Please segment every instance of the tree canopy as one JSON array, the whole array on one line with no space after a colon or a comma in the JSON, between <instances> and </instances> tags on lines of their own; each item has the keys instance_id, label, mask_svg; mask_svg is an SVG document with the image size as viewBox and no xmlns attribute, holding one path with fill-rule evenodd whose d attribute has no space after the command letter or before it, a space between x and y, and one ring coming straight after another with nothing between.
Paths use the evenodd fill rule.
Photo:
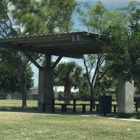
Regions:
<instances>
[{"instance_id":1,"label":"tree canopy","mask_svg":"<svg viewBox=\"0 0 140 140\"><path fill-rule=\"evenodd\" d=\"M83 60L86 71L86 77L87 77L90 88L90 92L93 97L96 93L96 88L101 88L101 82L103 85L103 80L102 80L109 70L110 73L112 70L113 79L123 75L126 79L130 79L131 75L130 71L130 67L132 67L131 63L135 64L134 63L130 61L129 53L135 51L132 49L128 51L126 47L134 45L134 39L132 43L128 42L134 38L134 35L130 37L130 33L132 28L130 29L130 19L132 13L136 13L135 12L138 7L139 3L137 2L130 2L127 7L122 7L107 9L100 1L93 5L89 4L88 2L83 4L82 8L78 8L77 10L79 15L79 21L84 29L99 34L99 38L96 38L98 42L101 38L104 46L103 48L103 52L101 54L85 55ZM109 77L110 81L107 82L110 83L112 81ZM123 63L122 60L124 60L126 64ZM134 19L134 18L131 20L133 23ZM122 46L120 47L118 49L118 46ZM136 67L132 69L136 69ZM119 75L116 74L119 73ZM110 87L112 86L111 84Z\"/></svg>"},{"instance_id":2,"label":"tree canopy","mask_svg":"<svg viewBox=\"0 0 140 140\"><path fill-rule=\"evenodd\" d=\"M20 79L19 72L18 74L17 69L13 68L15 67L5 65L3 61L1 61L0 64L0 92L6 93L4 92L12 93L19 92L17 93L21 92ZM26 92L32 87L34 82L33 81L32 76L33 78L33 73L30 66L29 68L28 66L28 68L25 74L26 86L27 91Z\"/></svg>"},{"instance_id":3,"label":"tree canopy","mask_svg":"<svg viewBox=\"0 0 140 140\"><path fill-rule=\"evenodd\" d=\"M22 1L18 0L11 0L11 2L14 8L13 7L12 14L14 20L15 18L17 25L20 25L23 30L21 34L22 35L28 34L29 35L34 35L47 34L59 32L69 32L70 28L73 23L71 19L71 16L73 12L76 5L76 3L74 0L68 1L70 0L64 0L66 1L60 0L56 1L50 0L39 0L41 1L34 0L30 1L26 0Z\"/></svg>"},{"instance_id":4,"label":"tree canopy","mask_svg":"<svg viewBox=\"0 0 140 140\"><path fill-rule=\"evenodd\" d=\"M107 54L106 57L109 62L110 62L110 66L111 72L113 77L122 77L124 80L129 81L130 81L138 77L140 77L139 73L140 67L140 59L139 61L140 55L140 35L139 28L140 24L139 21L140 19L139 14L139 10L136 10L136 12L132 14L132 15L129 21L130 21L128 25L129 25L129 30L123 26L119 24L114 24L110 25L108 29L103 32L103 37L102 37L104 45L104 50Z\"/></svg>"},{"instance_id":5,"label":"tree canopy","mask_svg":"<svg viewBox=\"0 0 140 140\"><path fill-rule=\"evenodd\" d=\"M64 85L64 89L65 97L70 97L71 89L73 87L78 88L80 81L80 79L82 75L82 68L79 66L74 62L69 62L67 63L62 63L58 64L58 65L54 71L55 77L55 84L60 86Z\"/></svg>"}]
</instances>

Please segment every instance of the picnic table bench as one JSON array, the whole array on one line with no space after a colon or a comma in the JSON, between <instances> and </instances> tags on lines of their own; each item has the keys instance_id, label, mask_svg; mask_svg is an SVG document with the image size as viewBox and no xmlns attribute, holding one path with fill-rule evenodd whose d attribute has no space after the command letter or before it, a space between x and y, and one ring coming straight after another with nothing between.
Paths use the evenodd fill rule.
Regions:
<instances>
[{"instance_id":1,"label":"picnic table bench","mask_svg":"<svg viewBox=\"0 0 140 140\"><path fill-rule=\"evenodd\" d=\"M91 99L87 99L71 98L51 98L50 103L42 103L44 107L44 113L45 111L45 105L52 105L52 112L56 112L56 106L60 106L61 113L67 112L68 110L68 106L71 106L72 107L72 111L74 114L77 110L76 109L77 106L81 106L82 108L81 110L84 114L86 111L86 107L89 106L89 111L92 112L93 110L93 104L95 107L95 111L98 112L99 110L99 102L96 102L99 100L95 99L94 100L90 98ZM113 112L116 112L117 105L115 104L112 105ZM64 101L68 101L66 100L72 101L68 103Z\"/></svg>"},{"instance_id":2,"label":"picnic table bench","mask_svg":"<svg viewBox=\"0 0 140 140\"><path fill-rule=\"evenodd\" d=\"M90 106L90 104L84 103L77 104L73 105L75 104L63 103L55 103L55 105L60 105L61 107L61 112L64 113L62 112L67 112L67 106L73 106L73 111L75 114L76 110L76 106L82 106L82 112L85 113L86 111L86 107L87 105ZM55 110L54 111L55 113Z\"/></svg>"},{"instance_id":3,"label":"picnic table bench","mask_svg":"<svg viewBox=\"0 0 140 140\"><path fill-rule=\"evenodd\" d=\"M89 106L90 110L91 113L92 111L92 109L93 99L81 99L77 98L79 99L75 98L45 98L50 101L48 102L50 103L40 103L38 104L43 104L43 109L45 113L45 106L48 105L52 105L52 112L55 112L55 105L56 105L60 106L61 110L61 112L66 112L67 110L67 106L72 106L72 109L75 114L76 110L76 106L82 106L82 111L83 113L86 112L86 106ZM73 102L71 103L64 102L68 100ZM62 102L55 102L56 100L59 101L64 101ZM77 101L83 101L80 103L77 103ZM88 103L85 103L85 101L89 101ZM82 103L83 102L84 100L84 103Z\"/></svg>"}]
</instances>

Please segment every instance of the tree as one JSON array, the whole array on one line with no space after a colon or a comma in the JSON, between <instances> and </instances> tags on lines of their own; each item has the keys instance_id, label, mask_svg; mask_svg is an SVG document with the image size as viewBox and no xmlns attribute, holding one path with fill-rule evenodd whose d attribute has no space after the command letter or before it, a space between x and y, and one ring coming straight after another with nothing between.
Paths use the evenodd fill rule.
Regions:
<instances>
[{"instance_id":1,"label":"tree","mask_svg":"<svg viewBox=\"0 0 140 140\"><path fill-rule=\"evenodd\" d=\"M131 18L130 19L130 26L132 30L133 34L135 34L139 36L140 28L140 23L139 25L140 21L140 15L139 17L140 13L140 11L138 8L135 13L133 13ZM140 78L137 74L137 78L136 76L135 78L134 81L135 79L135 84L137 91L138 94L140 94ZM137 40L138 42L140 41L138 40Z\"/></svg>"},{"instance_id":2,"label":"tree","mask_svg":"<svg viewBox=\"0 0 140 140\"><path fill-rule=\"evenodd\" d=\"M12 73L18 75L15 78L18 76L18 81L17 81L19 85L18 86L16 90L19 90L22 94L22 107L25 108L26 108L27 104L26 103L26 99L27 89L29 89L32 85L33 87L33 82L31 78L32 78L33 74L33 72L32 72L30 67L30 63L29 59L22 54L22 52L16 51L11 51L3 49L1 49L0 54L0 58L3 63L7 69L11 69L7 71L11 71L10 72L12 71Z\"/></svg>"},{"instance_id":3,"label":"tree","mask_svg":"<svg viewBox=\"0 0 140 140\"><path fill-rule=\"evenodd\" d=\"M22 96L23 94L22 101L22 107L26 108L24 107L28 106L26 104L26 93L23 87L25 87L26 89L25 82L23 81L25 81L25 77L21 76L21 73L23 76L23 74L20 70L20 69L16 69L18 65L18 68L19 68L20 65L21 67L21 62L18 61L22 59L19 59L19 54L21 54L16 51L10 51L3 49L0 50L0 55L1 61L3 61L5 65L11 65L12 67L15 66L16 72L20 72L20 81ZM9 2L9 0L5 1L3 1L5 0L1 1L1 8L0 17L1 15L0 19L1 23L0 21L1 36L2 38L18 36L18 32L13 28L13 24L12 21L9 16L10 12L8 8ZM13 59L12 61L10 60ZM8 80L7 82L9 83ZM23 78L24 80L22 80Z\"/></svg>"},{"instance_id":4,"label":"tree","mask_svg":"<svg viewBox=\"0 0 140 140\"><path fill-rule=\"evenodd\" d=\"M117 89L118 79L112 77L112 75L110 73L110 69L108 69L104 76L100 79L101 80L96 81L96 88L95 90L97 94L95 96L97 97L101 95L111 95L109 94L114 95L112 94L116 95L117 95L116 92L117 94ZM100 69L99 76L103 75L102 74L102 72L104 72L106 68L106 65L102 66Z\"/></svg>"},{"instance_id":5,"label":"tree","mask_svg":"<svg viewBox=\"0 0 140 140\"><path fill-rule=\"evenodd\" d=\"M73 0L69 1L69 0L62 1L64 0L58 0L57 2L52 0L42 0L38 1L34 0L30 1L26 0L22 1L18 0L11 0L12 4L13 4L14 8L12 11L12 15L14 19L16 19L17 24L19 24L23 29L22 35L35 35L46 34L50 34L58 32L69 32L69 30L72 24L71 17L72 14L76 5L76 2Z\"/></svg>"},{"instance_id":6,"label":"tree","mask_svg":"<svg viewBox=\"0 0 140 140\"><path fill-rule=\"evenodd\" d=\"M100 80L105 74L107 70L107 68L101 75L100 69L103 64L105 61L105 56L104 58L102 54L96 54L98 55L93 54L95 55L90 55L84 56L83 61L84 61L85 71L87 79L89 86L91 98L94 98L95 94L95 90L97 81L101 81ZM100 76L99 74L100 72Z\"/></svg>"},{"instance_id":7,"label":"tree","mask_svg":"<svg viewBox=\"0 0 140 140\"><path fill-rule=\"evenodd\" d=\"M140 55L140 47L139 49L140 43L140 34L139 29L140 25L139 23L140 19L139 14L140 11L139 10L135 10L137 11L131 15L133 16L130 18L129 27L130 27L129 30L123 26L122 26L119 24L112 24L104 33L102 39L105 47L104 48L107 53L106 57L110 64L110 68L112 76L115 77L121 77L126 81L131 81L140 77L139 73L140 67L140 59L139 61Z\"/></svg>"},{"instance_id":8,"label":"tree","mask_svg":"<svg viewBox=\"0 0 140 140\"><path fill-rule=\"evenodd\" d=\"M84 28L87 28L88 31L93 32L99 34L99 36L97 39L98 42L99 40L103 33L104 35L104 30L108 30L109 26L112 24L118 24L125 28L128 28L128 21L130 14L130 13L134 12L138 4L137 2L131 2L127 7L112 9L114 8L110 9L105 8L103 4L101 2L97 2L94 6L87 3L83 4L85 8L83 12L81 9L78 9L78 12L80 16L79 19ZM90 89L91 97L94 98L97 85L103 82L100 82L105 75L109 69L110 67L109 68L110 63L105 59L107 50L106 51L99 54L88 55L84 56L83 60L89 85ZM104 69L101 70L104 64L105 65ZM119 41L120 37L118 40Z\"/></svg>"},{"instance_id":9,"label":"tree","mask_svg":"<svg viewBox=\"0 0 140 140\"><path fill-rule=\"evenodd\" d=\"M9 0L1 0L0 3L0 38L4 38L9 37L17 36L17 32L16 28L13 28L12 20L10 18L8 13L10 12L8 8Z\"/></svg>"},{"instance_id":10,"label":"tree","mask_svg":"<svg viewBox=\"0 0 140 140\"><path fill-rule=\"evenodd\" d=\"M27 1L11 0L12 3L15 9L12 10L12 15L14 20L15 19L17 24L23 28L23 30L20 35L22 36L25 35L33 35L48 34L58 32L61 26L61 30L65 28L66 26L68 30L68 24L70 21L71 15L76 2L72 1L68 1L68 0L64 2L65 1L60 0L54 3L54 1L47 0L34 1L36 0L31 1ZM21 67L20 70L21 78L21 82L23 86L22 89L23 93L25 93L25 80L24 76L26 68L28 64L27 61L29 62L26 57L22 57L21 55L21 58L25 58L21 61L23 62ZM39 58L40 57L36 55L38 54L29 54L31 55L33 59ZM25 98L25 97L26 96L22 97ZM27 94L22 94L25 95Z\"/></svg>"},{"instance_id":11,"label":"tree","mask_svg":"<svg viewBox=\"0 0 140 140\"><path fill-rule=\"evenodd\" d=\"M0 91L2 92L6 92L15 93L13 92L18 91L19 82L18 79L20 77L18 77L16 72L14 71L12 71L14 70L9 68L11 67L7 68L9 67L5 67L7 66L1 62L0 63L0 76L1 74L0 79Z\"/></svg>"},{"instance_id":12,"label":"tree","mask_svg":"<svg viewBox=\"0 0 140 140\"><path fill-rule=\"evenodd\" d=\"M123 90L123 89L125 82L127 82L126 87L128 87L127 84L130 84L130 88L131 93L130 94L128 90L128 95L130 95L130 98L127 99L127 104L128 102L131 106L130 111L131 113L133 110L132 105L133 107L133 86L131 86L133 83L132 81L139 78L140 76L139 72L140 68L140 42L140 33L137 29L138 26L139 28L139 20L137 20L136 16L132 16L132 17L128 23L129 27L123 26L121 24L117 23L116 24L112 23L107 30L104 31L102 36L101 37L102 42L104 45L104 52L106 52L107 53L106 58L110 65L109 66L111 76L120 80L119 86L118 99L126 99L122 93L126 93L126 90ZM128 113L127 108L129 108L129 106L126 106L126 100L123 102L120 101L122 100L118 100L118 111L121 112L123 111L124 112ZM137 12L132 15L139 14ZM132 84L128 83L131 82L132 82Z\"/></svg>"},{"instance_id":13,"label":"tree","mask_svg":"<svg viewBox=\"0 0 140 140\"><path fill-rule=\"evenodd\" d=\"M101 2L97 2L94 6L87 3L84 4L84 6L86 10L84 11L80 9L78 9L80 23L85 27L86 27L88 31L91 31L95 33L101 34L103 29L108 25L107 22L109 22L109 14L110 14L108 9L104 7L102 3ZM107 71L107 66L104 72L101 73L99 77L100 69L105 62L105 58L104 54L93 54L91 55L84 55L83 59L83 63L85 68L85 75L86 75L89 87L90 93L91 98L94 98L95 94L96 83L99 82L99 81Z\"/></svg>"},{"instance_id":14,"label":"tree","mask_svg":"<svg viewBox=\"0 0 140 140\"><path fill-rule=\"evenodd\" d=\"M33 79L32 78L34 73L31 68L30 65L27 69L27 70L25 74L26 87L27 91L32 87L33 87L34 83Z\"/></svg>"},{"instance_id":15,"label":"tree","mask_svg":"<svg viewBox=\"0 0 140 140\"><path fill-rule=\"evenodd\" d=\"M79 21L82 26L88 30L86 31L88 31L100 34L102 33L102 29L104 29L107 24L105 24L109 21L106 19L105 19L107 14L109 13L109 10L103 6L103 5L100 1L98 2L94 5L90 5L88 2L83 4L82 8L84 7L84 12L83 9L80 8L77 9L77 11L79 15Z\"/></svg>"},{"instance_id":16,"label":"tree","mask_svg":"<svg viewBox=\"0 0 140 140\"><path fill-rule=\"evenodd\" d=\"M76 88L78 87L78 83L80 83L80 79L82 75L82 68L79 66L74 62L70 62L66 63L62 63L58 64L58 66L56 68L54 72L55 76L55 81L56 85L60 85L62 86L63 84L64 88L64 93L66 98L69 98L70 96L72 86L74 86Z\"/></svg>"},{"instance_id":17,"label":"tree","mask_svg":"<svg viewBox=\"0 0 140 140\"><path fill-rule=\"evenodd\" d=\"M89 90L89 86L87 78L85 73L83 73L81 78L80 79L80 83L78 84L79 92L78 97L81 98L85 98L83 99L87 98L90 98L91 96Z\"/></svg>"},{"instance_id":18,"label":"tree","mask_svg":"<svg viewBox=\"0 0 140 140\"><path fill-rule=\"evenodd\" d=\"M19 79L20 79L19 74L17 71L18 70L10 66L5 65L3 61L1 61L0 64L0 91L3 92L15 93L16 92L21 92L20 82ZM33 85L33 81L32 76L33 78L33 71L32 73L31 67L29 67L26 72L25 77L26 75L25 79L27 83L26 85L26 89L29 90L29 87L30 89Z\"/></svg>"}]
</instances>

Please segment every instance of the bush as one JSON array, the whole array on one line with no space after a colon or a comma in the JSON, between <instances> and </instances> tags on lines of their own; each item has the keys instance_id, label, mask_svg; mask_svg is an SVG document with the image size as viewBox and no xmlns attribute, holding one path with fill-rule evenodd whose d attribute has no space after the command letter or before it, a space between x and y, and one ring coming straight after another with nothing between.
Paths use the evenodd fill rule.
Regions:
<instances>
[{"instance_id":1,"label":"bush","mask_svg":"<svg viewBox=\"0 0 140 140\"><path fill-rule=\"evenodd\" d=\"M87 99L85 98L90 98L90 93L89 92L84 90L80 90L78 94L77 92L78 95L76 95L80 98Z\"/></svg>"},{"instance_id":2,"label":"bush","mask_svg":"<svg viewBox=\"0 0 140 140\"><path fill-rule=\"evenodd\" d=\"M58 94L58 98L64 98L64 93L63 92L59 92Z\"/></svg>"}]
</instances>

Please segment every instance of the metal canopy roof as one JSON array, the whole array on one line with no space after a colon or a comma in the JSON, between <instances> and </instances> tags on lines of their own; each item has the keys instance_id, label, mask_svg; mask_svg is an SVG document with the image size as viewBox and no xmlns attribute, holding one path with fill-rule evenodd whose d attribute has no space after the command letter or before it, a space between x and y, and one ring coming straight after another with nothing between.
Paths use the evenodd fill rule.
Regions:
<instances>
[{"instance_id":1,"label":"metal canopy roof","mask_svg":"<svg viewBox=\"0 0 140 140\"><path fill-rule=\"evenodd\" d=\"M51 35L34 36L26 37L12 38L0 39L0 47L3 48L11 49L29 52L39 53L55 55L59 56L74 57L80 57L84 54L93 54L100 53L101 51L101 46L103 46L96 41L97 34L86 32L74 32L72 33L67 33Z\"/></svg>"}]
</instances>

